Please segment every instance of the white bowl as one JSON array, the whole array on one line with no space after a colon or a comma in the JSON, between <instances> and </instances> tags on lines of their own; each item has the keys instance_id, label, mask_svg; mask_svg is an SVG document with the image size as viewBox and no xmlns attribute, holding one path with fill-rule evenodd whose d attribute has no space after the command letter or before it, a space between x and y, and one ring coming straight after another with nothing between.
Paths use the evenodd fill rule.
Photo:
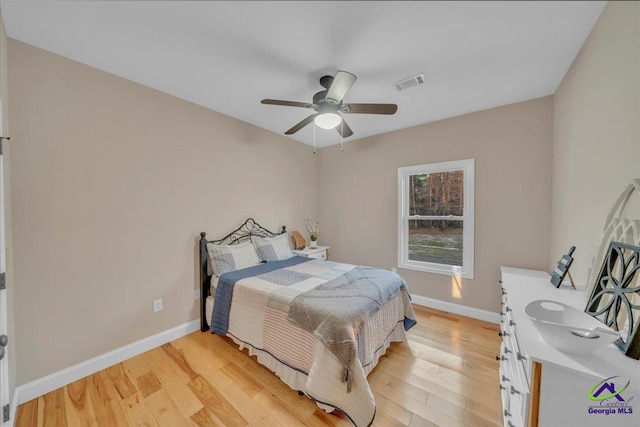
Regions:
<instances>
[{"instance_id":1,"label":"white bowl","mask_svg":"<svg viewBox=\"0 0 640 427\"><path fill-rule=\"evenodd\" d=\"M524 309L525 314L531 319L545 342L559 350L578 355L586 355L617 340L620 336L619 332L615 331L603 324L595 318L575 308L559 302L548 300L536 300L528 304Z\"/></svg>"}]
</instances>

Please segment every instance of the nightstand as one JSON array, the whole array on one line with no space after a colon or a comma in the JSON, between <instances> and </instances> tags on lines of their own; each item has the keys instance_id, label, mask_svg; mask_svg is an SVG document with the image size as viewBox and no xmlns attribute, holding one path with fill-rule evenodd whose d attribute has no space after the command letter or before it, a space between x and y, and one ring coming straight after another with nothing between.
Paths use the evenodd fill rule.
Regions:
<instances>
[{"instance_id":1,"label":"nightstand","mask_svg":"<svg viewBox=\"0 0 640 427\"><path fill-rule=\"evenodd\" d=\"M324 260L328 260L328 253L329 247L323 246L319 246L316 248L311 248L307 247L301 250L292 250L291 252L299 256L310 258L320 259Z\"/></svg>"}]
</instances>

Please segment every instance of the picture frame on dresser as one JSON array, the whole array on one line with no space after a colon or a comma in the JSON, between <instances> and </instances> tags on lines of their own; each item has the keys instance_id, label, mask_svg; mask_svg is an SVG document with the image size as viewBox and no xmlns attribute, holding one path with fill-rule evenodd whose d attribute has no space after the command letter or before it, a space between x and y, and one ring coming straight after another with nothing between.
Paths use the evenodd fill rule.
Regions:
<instances>
[{"instance_id":1,"label":"picture frame on dresser","mask_svg":"<svg viewBox=\"0 0 640 427\"><path fill-rule=\"evenodd\" d=\"M571 246L567 254L564 254L558 263L552 274L550 282L557 288L560 287L565 277L568 276L571 285L575 290L575 285L572 277L569 270L573 261L573 257L572 256L575 250L575 246Z\"/></svg>"},{"instance_id":2,"label":"picture frame on dresser","mask_svg":"<svg viewBox=\"0 0 640 427\"><path fill-rule=\"evenodd\" d=\"M620 242L612 241L606 254L584 311L614 330L621 332L621 337L614 344L627 356L637 360L640 359L640 312L640 247Z\"/></svg>"}]
</instances>

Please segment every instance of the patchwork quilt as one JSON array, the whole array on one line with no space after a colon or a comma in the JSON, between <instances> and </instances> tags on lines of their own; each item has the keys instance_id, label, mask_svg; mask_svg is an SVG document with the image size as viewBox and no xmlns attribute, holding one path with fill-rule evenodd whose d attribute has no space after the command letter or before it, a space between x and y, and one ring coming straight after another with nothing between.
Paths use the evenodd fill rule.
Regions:
<instances>
[{"instance_id":1,"label":"patchwork quilt","mask_svg":"<svg viewBox=\"0 0 640 427\"><path fill-rule=\"evenodd\" d=\"M211 325L212 332L227 335L242 347L245 347L293 389L300 390L315 400L325 410L339 409L347 415L356 426L369 426L375 417L375 401L366 378L391 342L405 340L404 332L416 323L406 284L398 274L372 268L299 257L294 257L286 260L271 262L224 274L218 280Z\"/></svg>"}]
</instances>

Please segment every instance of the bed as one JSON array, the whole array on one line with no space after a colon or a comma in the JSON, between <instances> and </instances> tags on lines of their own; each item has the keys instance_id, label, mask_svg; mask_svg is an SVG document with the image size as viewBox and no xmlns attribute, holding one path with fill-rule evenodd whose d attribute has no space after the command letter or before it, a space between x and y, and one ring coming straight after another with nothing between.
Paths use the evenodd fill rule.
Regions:
<instances>
[{"instance_id":1,"label":"bed","mask_svg":"<svg viewBox=\"0 0 640 427\"><path fill-rule=\"evenodd\" d=\"M374 268L294 256L283 247L283 240L288 242L285 227L275 234L249 218L237 229L220 239L208 240L204 232L200 234L201 330L226 336L268 368L291 388L315 400L318 406L328 412L339 409L357 426L369 426L375 418L375 400L366 378L391 343L405 341L405 332L416 323L406 283L398 274ZM254 247L258 255L258 264L251 258L250 247ZM226 270L220 267L219 262L226 262Z\"/></svg>"}]
</instances>

